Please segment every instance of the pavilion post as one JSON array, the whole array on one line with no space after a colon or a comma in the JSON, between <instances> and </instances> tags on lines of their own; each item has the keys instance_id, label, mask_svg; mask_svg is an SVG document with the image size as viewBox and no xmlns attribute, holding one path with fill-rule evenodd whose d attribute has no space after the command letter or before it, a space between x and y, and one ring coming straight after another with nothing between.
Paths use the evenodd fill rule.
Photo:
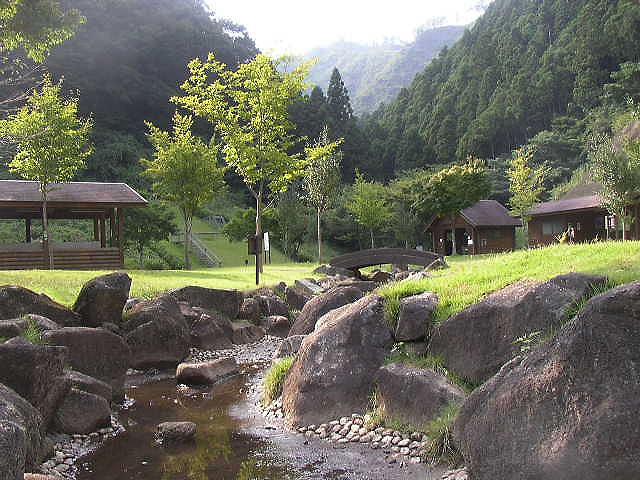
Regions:
<instances>
[{"instance_id":1,"label":"pavilion post","mask_svg":"<svg viewBox=\"0 0 640 480\"><path fill-rule=\"evenodd\" d=\"M101 248L105 248L106 246L106 222L105 217L104 215L100 217L100 244Z\"/></svg>"},{"instance_id":2,"label":"pavilion post","mask_svg":"<svg viewBox=\"0 0 640 480\"><path fill-rule=\"evenodd\" d=\"M117 212L117 244L119 251L120 262L121 266L124 266L124 209L118 207Z\"/></svg>"},{"instance_id":3,"label":"pavilion post","mask_svg":"<svg viewBox=\"0 0 640 480\"><path fill-rule=\"evenodd\" d=\"M31 218L26 218L25 221L25 238L26 243L31 243L32 239L32 223Z\"/></svg>"},{"instance_id":4,"label":"pavilion post","mask_svg":"<svg viewBox=\"0 0 640 480\"><path fill-rule=\"evenodd\" d=\"M96 242L100 240L100 238L99 221L97 217L93 217L93 238Z\"/></svg>"}]
</instances>

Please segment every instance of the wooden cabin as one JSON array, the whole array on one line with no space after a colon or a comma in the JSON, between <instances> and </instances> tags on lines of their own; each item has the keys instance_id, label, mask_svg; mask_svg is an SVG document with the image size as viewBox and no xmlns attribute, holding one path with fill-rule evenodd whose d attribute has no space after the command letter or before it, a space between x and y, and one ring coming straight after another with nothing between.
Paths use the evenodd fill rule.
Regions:
<instances>
[{"instance_id":1,"label":"wooden cabin","mask_svg":"<svg viewBox=\"0 0 640 480\"><path fill-rule=\"evenodd\" d=\"M604 240L622 237L619 222L602 205L602 199L598 193L600 187L596 182L577 186L559 200L544 202L533 207L529 213L530 219L528 223L528 240L531 247L548 245L558 242L558 238L564 233L572 230L574 236L573 241L577 243L598 240ZM629 206L630 212L637 218L633 225L626 225L628 239L640 238L640 227L638 206Z\"/></svg>"},{"instance_id":2,"label":"wooden cabin","mask_svg":"<svg viewBox=\"0 0 640 480\"><path fill-rule=\"evenodd\" d=\"M455 241L457 254L479 254L505 252L514 250L516 246L515 233L516 227L522 226L521 221L511 216L506 208L496 200L481 200L474 205L459 212L455 217L436 217L424 228L428 238L427 249L431 248L433 252L443 255L451 255L453 250L453 242Z\"/></svg>"},{"instance_id":3,"label":"wooden cabin","mask_svg":"<svg viewBox=\"0 0 640 480\"><path fill-rule=\"evenodd\" d=\"M147 201L128 185L121 183L76 182L52 185L48 195L47 210L48 218L54 221L62 219L69 220L83 220L93 223L93 238L85 241L69 242L57 242L54 236L49 243L42 239L33 240L32 223L42 219L42 199L37 182L6 180L1 180L0 185L0 219L24 221L24 241L20 243L0 244L0 269L6 270L21 269L48 269L50 264L50 254L54 269L118 269L124 267L123 239L124 210L128 208L139 208L147 206Z\"/></svg>"}]
</instances>

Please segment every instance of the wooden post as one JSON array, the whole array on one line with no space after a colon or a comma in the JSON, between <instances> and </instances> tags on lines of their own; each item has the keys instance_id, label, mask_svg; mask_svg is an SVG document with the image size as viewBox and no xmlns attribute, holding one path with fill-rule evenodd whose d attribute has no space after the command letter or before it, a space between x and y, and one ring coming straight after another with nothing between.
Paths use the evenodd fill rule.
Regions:
<instances>
[{"instance_id":1,"label":"wooden post","mask_svg":"<svg viewBox=\"0 0 640 480\"><path fill-rule=\"evenodd\" d=\"M25 221L25 233L26 243L31 243L32 239L32 223L31 218L26 218Z\"/></svg>"},{"instance_id":2,"label":"wooden post","mask_svg":"<svg viewBox=\"0 0 640 480\"><path fill-rule=\"evenodd\" d=\"M116 244L116 234L117 236L116 227L115 210L111 209L109 213L109 226L110 230L109 241L109 246L113 248Z\"/></svg>"},{"instance_id":3,"label":"wooden post","mask_svg":"<svg viewBox=\"0 0 640 480\"><path fill-rule=\"evenodd\" d=\"M104 215L100 217L100 244L101 248L105 248L106 246L106 224L105 217Z\"/></svg>"},{"instance_id":4,"label":"wooden post","mask_svg":"<svg viewBox=\"0 0 640 480\"><path fill-rule=\"evenodd\" d=\"M93 219L93 237L94 241L99 241L100 239L100 233L98 219L99 218L95 217Z\"/></svg>"},{"instance_id":5,"label":"wooden post","mask_svg":"<svg viewBox=\"0 0 640 480\"><path fill-rule=\"evenodd\" d=\"M119 250L120 266L121 268L124 267L124 231L123 233L124 227L124 210L121 208L117 208L117 245Z\"/></svg>"}]
</instances>

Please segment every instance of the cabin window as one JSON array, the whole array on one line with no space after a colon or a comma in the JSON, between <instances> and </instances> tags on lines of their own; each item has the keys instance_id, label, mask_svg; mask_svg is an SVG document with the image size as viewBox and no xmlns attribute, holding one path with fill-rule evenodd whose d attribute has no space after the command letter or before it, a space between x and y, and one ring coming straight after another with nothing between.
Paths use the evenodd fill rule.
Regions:
<instances>
[{"instance_id":1,"label":"cabin window","mask_svg":"<svg viewBox=\"0 0 640 480\"><path fill-rule=\"evenodd\" d=\"M565 230L563 222L543 222L542 230L544 235L553 235L562 233Z\"/></svg>"}]
</instances>

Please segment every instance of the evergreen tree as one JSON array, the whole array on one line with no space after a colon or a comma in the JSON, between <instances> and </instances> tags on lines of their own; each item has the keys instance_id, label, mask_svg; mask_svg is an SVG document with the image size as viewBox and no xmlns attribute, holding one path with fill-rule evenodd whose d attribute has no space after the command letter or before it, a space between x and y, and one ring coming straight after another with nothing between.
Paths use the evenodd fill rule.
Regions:
<instances>
[{"instance_id":1,"label":"evergreen tree","mask_svg":"<svg viewBox=\"0 0 640 480\"><path fill-rule=\"evenodd\" d=\"M327 91L327 105L329 117L333 128L333 136L339 137L345 132L347 125L353 118L353 111L351 106L347 88L345 86L338 69L335 67L332 73Z\"/></svg>"}]
</instances>

